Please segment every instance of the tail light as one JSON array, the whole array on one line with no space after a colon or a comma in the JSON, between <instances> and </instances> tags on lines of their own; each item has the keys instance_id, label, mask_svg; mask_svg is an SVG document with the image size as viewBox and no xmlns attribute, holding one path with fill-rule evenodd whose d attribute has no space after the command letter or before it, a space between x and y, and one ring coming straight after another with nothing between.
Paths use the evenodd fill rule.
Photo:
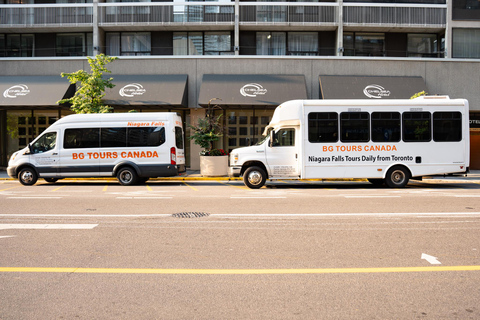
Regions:
<instances>
[{"instance_id":1,"label":"tail light","mask_svg":"<svg viewBox=\"0 0 480 320\"><path fill-rule=\"evenodd\" d=\"M173 147L171 149L171 163L172 165L176 165L176 149L177 148Z\"/></svg>"}]
</instances>

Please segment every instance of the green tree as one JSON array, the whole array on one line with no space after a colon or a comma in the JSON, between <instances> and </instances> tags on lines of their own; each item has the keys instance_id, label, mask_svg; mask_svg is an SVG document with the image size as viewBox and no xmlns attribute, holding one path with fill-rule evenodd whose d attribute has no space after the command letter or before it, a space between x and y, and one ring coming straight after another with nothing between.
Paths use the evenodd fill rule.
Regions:
<instances>
[{"instance_id":1,"label":"green tree","mask_svg":"<svg viewBox=\"0 0 480 320\"><path fill-rule=\"evenodd\" d=\"M102 99L105 95L105 88L112 88L115 86L112 82L113 78L106 79L102 76L106 73L111 73L106 67L107 64L119 58L115 57L111 57L101 54L93 58L88 57L88 62L91 68L91 72L89 73L83 69L72 73L61 73L61 77L67 77L70 83L78 85L74 97L58 101L57 103L62 104L68 103L71 104L71 110L77 113L104 113L109 112L112 108L104 104Z\"/></svg>"},{"instance_id":2,"label":"green tree","mask_svg":"<svg viewBox=\"0 0 480 320\"><path fill-rule=\"evenodd\" d=\"M410 97L410 99L414 99L421 96L426 96L428 93L424 91L420 91L422 92L419 92Z\"/></svg>"}]
</instances>

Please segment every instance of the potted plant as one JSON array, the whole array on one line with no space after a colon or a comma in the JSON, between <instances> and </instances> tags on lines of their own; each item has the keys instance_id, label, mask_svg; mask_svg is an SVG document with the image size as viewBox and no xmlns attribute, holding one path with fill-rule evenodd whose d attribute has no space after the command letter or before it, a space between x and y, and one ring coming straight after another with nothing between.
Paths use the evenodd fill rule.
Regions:
<instances>
[{"instance_id":1,"label":"potted plant","mask_svg":"<svg viewBox=\"0 0 480 320\"><path fill-rule=\"evenodd\" d=\"M200 153L200 172L202 176L225 176L228 172L228 154L222 149L215 148L215 142L219 140L223 135L223 126L221 123L222 114L215 116L214 111L215 108L221 108L218 106L210 107L210 102L215 99L210 100L207 110L205 118L198 119L197 125L191 125L189 126L192 131L192 133L189 139L192 140L203 149Z\"/></svg>"}]
</instances>

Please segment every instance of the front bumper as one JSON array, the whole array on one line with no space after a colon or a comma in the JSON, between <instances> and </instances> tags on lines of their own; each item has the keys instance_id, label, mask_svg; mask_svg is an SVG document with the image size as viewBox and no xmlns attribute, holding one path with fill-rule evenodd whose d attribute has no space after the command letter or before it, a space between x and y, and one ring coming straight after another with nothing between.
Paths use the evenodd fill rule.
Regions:
<instances>
[{"instance_id":1,"label":"front bumper","mask_svg":"<svg viewBox=\"0 0 480 320\"><path fill-rule=\"evenodd\" d=\"M14 166L16 167L7 167L7 172L8 176L10 176L12 178L17 178L16 173L16 168L18 167Z\"/></svg>"},{"instance_id":2,"label":"front bumper","mask_svg":"<svg viewBox=\"0 0 480 320\"><path fill-rule=\"evenodd\" d=\"M231 177L239 177L241 172L241 167L229 167L228 170L228 176Z\"/></svg>"}]
</instances>

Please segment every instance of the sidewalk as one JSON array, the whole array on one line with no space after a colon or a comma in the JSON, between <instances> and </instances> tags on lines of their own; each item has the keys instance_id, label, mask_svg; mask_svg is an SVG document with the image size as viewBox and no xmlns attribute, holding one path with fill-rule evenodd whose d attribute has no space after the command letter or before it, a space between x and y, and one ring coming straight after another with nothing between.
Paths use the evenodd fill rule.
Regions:
<instances>
[{"instance_id":1,"label":"sidewalk","mask_svg":"<svg viewBox=\"0 0 480 320\"><path fill-rule=\"evenodd\" d=\"M473 170L465 176L443 176L425 177L423 181L433 181L438 182L442 181L449 182L457 182L480 183L480 170ZM217 177L204 177L200 175L200 171L191 170L187 170L187 172L183 173L179 176L172 177L158 178L153 178L150 180L175 180L179 181L196 180L241 180L241 178ZM7 174L5 170L0 170L0 180L13 180ZM113 177L109 178L97 178L100 179L116 179Z\"/></svg>"}]
</instances>

